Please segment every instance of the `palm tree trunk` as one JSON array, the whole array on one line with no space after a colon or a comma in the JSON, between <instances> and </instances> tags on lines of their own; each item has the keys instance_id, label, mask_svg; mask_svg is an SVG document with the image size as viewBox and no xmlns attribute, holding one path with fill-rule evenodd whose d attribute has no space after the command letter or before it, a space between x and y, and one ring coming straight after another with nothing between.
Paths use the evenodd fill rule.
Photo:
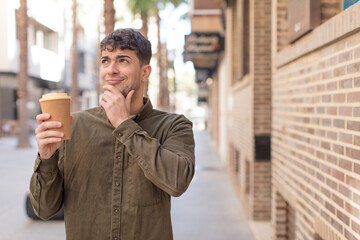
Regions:
<instances>
[{"instance_id":1,"label":"palm tree trunk","mask_svg":"<svg viewBox=\"0 0 360 240\"><path fill-rule=\"evenodd\" d=\"M107 35L114 31L115 21L115 15L114 0L105 0L104 3L104 9L105 27L105 34Z\"/></svg>"},{"instance_id":2,"label":"palm tree trunk","mask_svg":"<svg viewBox=\"0 0 360 240\"><path fill-rule=\"evenodd\" d=\"M100 97L100 95L102 91L101 87L100 76L100 60L101 56L100 51L101 53L100 44L100 33L101 35L100 28L100 19L99 17L98 26L98 31L97 44L97 48L95 60L95 74L96 86L97 100L99 103Z\"/></svg>"},{"instance_id":3,"label":"palm tree trunk","mask_svg":"<svg viewBox=\"0 0 360 240\"><path fill-rule=\"evenodd\" d=\"M160 39L160 23L159 8L157 7L156 11L158 34L158 44L157 59L159 70L159 85L158 102L158 106L161 110L168 111L169 109L169 97L167 71L167 54L166 45L162 45Z\"/></svg>"},{"instance_id":4,"label":"palm tree trunk","mask_svg":"<svg viewBox=\"0 0 360 240\"><path fill-rule=\"evenodd\" d=\"M141 12L142 26L141 30L140 28L140 33L146 38L148 38L148 13L146 12Z\"/></svg>"},{"instance_id":5,"label":"palm tree trunk","mask_svg":"<svg viewBox=\"0 0 360 240\"><path fill-rule=\"evenodd\" d=\"M140 33L146 38L148 38L148 13L146 12L141 12L142 26L141 30L140 28ZM146 83L144 89L144 96L148 96L149 81L146 81Z\"/></svg>"},{"instance_id":6,"label":"palm tree trunk","mask_svg":"<svg viewBox=\"0 0 360 240\"><path fill-rule=\"evenodd\" d=\"M76 22L77 14L76 15L77 8L77 1L73 0L73 4L72 8L73 14L73 32L72 53L72 79L70 91L71 99L71 110L72 112L81 110L80 109L79 93L78 86L78 59L77 38L77 20Z\"/></svg>"},{"instance_id":7,"label":"palm tree trunk","mask_svg":"<svg viewBox=\"0 0 360 240\"><path fill-rule=\"evenodd\" d=\"M28 21L27 18L27 0L20 0L20 7L18 13L18 20L17 18L19 36L20 52L19 60L18 87L17 95L18 97L18 108L17 108L19 120L20 132L18 136L18 143L17 147L20 148L30 147L29 136L28 112L27 105L28 91L27 87L28 83L28 51L27 28Z\"/></svg>"}]
</instances>

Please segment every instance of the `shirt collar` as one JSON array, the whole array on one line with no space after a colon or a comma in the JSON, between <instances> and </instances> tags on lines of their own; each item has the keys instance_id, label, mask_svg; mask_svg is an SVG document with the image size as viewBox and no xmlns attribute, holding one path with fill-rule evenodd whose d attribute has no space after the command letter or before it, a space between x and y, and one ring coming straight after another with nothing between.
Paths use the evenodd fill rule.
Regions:
<instances>
[{"instance_id":1,"label":"shirt collar","mask_svg":"<svg viewBox=\"0 0 360 240\"><path fill-rule=\"evenodd\" d=\"M130 118L134 120L135 122L139 122L144 119L148 116L149 116L153 109L153 107L149 98L147 97L143 97L143 105L138 114L130 116Z\"/></svg>"}]
</instances>

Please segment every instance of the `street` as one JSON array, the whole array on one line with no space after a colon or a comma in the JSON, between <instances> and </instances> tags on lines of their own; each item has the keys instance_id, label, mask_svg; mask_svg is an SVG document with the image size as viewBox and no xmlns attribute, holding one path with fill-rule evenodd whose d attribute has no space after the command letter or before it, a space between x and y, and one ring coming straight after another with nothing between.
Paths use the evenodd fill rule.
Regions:
<instances>
[{"instance_id":1,"label":"street","mask_svg":"<svg viewBox=\"0 0 360 240\"><path fill-rule=\"evenodd\" d=\"M178 198L172 198L172 217L174 236L174 240L252 240L253 237L239 201L223 166L220 162L214 146L212 144L209 135L206 131L195 131L196 151L196 173L188 191ZM28 218L25 211L25 197L29 190L29 182L33 169L34 161L36 154L36 142L32 136L32 149L16 149L17 138L0 138L0 173L1 177L0 188L1 193L0 200L0 239L9 240L25 239L30 240L65 240L64 221L35 221Z\"/></svg>"}]
</instances>

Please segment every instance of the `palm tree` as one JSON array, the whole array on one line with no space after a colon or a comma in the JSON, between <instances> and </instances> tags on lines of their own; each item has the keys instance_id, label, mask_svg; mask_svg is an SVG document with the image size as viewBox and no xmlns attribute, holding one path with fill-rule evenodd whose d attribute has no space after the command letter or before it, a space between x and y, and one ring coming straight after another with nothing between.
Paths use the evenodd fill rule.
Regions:
<instances>
[{"instance_id":1,"label":"palm tree","mask_svg":"<svg viewBox=\"0 0 360 240\"><path fill-rule=\"evenodd\" d=\"M27 87L28 83L28 50L27 27L28 23L27 8L27 0L20 0L20 7L18 11L17 20L19 37L20 51L19 59L18 88L17 92L18 102L18 107L17 109L20 128L20 132L18 138L18 143L17 147L20 148L30 147L29 136L28 112L27 105L28 91Z\"/></svg>"},{"instance_id":2,"label":"palm tree","mask_svg":"<svg viewBox=\"0 0 360 240\"><path fill-rule=\"evenodd\" d=\"M104 9L105 27L105 34L107 35L114 31L115 21L115 15L114 0L104 0Z\"/></svg>"},{"instance_id":3,"label":"palm tree","mask_svg":"<svg viewBox=\"0 0 360 240\"><path fill-rule=\"evenodd\" d=\"M167 90L168 86L167 81L167 54L166 49L162 51L161 48L162 48L160 38L160 18L159 13L160 7L164 8L167 3L173 4L175 8L182 3L187 2L187 0L129 0L128 5L134 14L140 13L142 21L142 28L140 31L146 38L148 30L147 24L149 15L155 15L157 20L158 35L157 52L157 62L159 69L159 86L158 103L158 107L165 110L169 109L169 91ZM144 95L147 95L148 86L145 87Z\"/></svg>"},{"instance_id":4,"label":"palm tree","mask_svg":"<svg viewBox=\"0 0 360 240\"><path fill-rule=\"evenodd\" d=\"M153 12L157 3L156 2L158 1L154 0L128 0L128 5L133 14L140 14L142 22L142 28L140 29L140 33L146 38L148 38L148 22L149 14L151 15L155 14ZM147 80L144 90L144 96L148 96L148 89L149 83Z\"/></svg>"},{"instance_id":5,"label":"palm tree","mask_svg":"<svg viewBox=\"0 0 360 240\"><path fill-rule=\"evenodd\" d=\"M77 34L78 30L77 23L77 1L73 0L72 12L73 12L73 31L72 52L72 70L71 68L72 74L72 80L71 84L70 93L72 99L72 103L71 105L72 111L76 111L80 110L79 92L78 85L78 57L77 38Z\"/></svg>"}]
</instances>

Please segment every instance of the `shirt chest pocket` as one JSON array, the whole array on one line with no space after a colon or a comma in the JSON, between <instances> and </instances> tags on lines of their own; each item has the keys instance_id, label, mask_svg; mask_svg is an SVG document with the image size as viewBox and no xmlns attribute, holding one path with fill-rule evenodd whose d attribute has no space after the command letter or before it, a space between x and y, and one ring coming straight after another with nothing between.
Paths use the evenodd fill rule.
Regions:
<instances>
[{"instance_id":1,"label":"shirt chest pocket","mask_svg":"<svg viewBox=\"0 0 360 240\"><path fill-rule=\"evenodd\" d=\"M159 204L161 199L162 191L157 187L149 180L146 178L144 173L134 159L131 159L129 169L129 183L128 181L129 187L128 198L131 205L134 206L149 206Z\"/></svg>"}]
</instances>

